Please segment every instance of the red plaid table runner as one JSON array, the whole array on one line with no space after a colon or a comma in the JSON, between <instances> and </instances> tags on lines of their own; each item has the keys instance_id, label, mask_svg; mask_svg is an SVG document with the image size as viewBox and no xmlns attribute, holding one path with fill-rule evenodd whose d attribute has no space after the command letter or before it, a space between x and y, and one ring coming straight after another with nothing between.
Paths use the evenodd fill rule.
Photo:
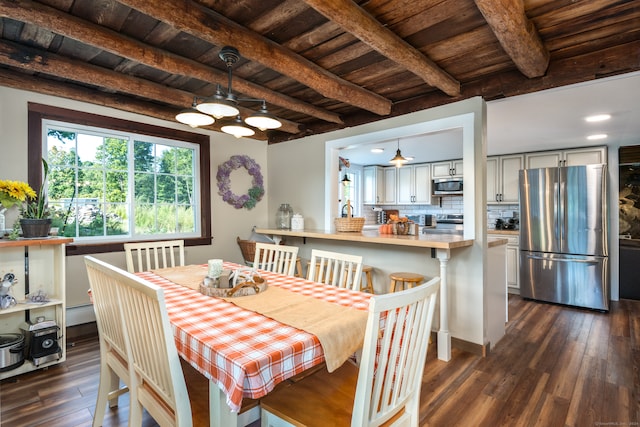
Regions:
<instances>
[{"instance_id":1,"label":"red plaid table runner","mask_svg":"<svg viewBox=\"0 0 640 427\"><path fill-rule=\"evenodd\" d=\"M314 335L281 323L257 313L244 309L224 300L203 295L196 291L169 281L151 272L137 273L143 278L164 288L169 317L173 327L178 351L182 357L209 379L216 383L226 393L228 406L235 412L239 411L243 397L256 399L265 395L279 383L324 361L321 345ZM358 309L367 310L371 295L312 282L299 278L261 271L269 286L275 286L322 300ZM233 270L242 266L231 263L224 263L224 268Z\"/></svg>"}]
</instances>

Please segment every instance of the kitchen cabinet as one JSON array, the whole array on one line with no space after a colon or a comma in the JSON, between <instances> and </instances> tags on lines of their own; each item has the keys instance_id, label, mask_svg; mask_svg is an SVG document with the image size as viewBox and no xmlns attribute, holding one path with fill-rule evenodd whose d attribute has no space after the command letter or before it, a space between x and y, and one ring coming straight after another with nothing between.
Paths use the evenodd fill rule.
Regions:
<instances>
[{"instance_id":1,"label":"kitchen cabinet","mask_svg":"<svg viewBox=\"0 0 640 427\"><path fill-rule=\"evenodd\" d=\"M499 237L507 239L508 241L506 248L506 278L507 292L512 293L519 294L519 239L519 235L515 234L501 234L498 232L490 234L493 237Z\"/></svg>"},{"instance_id":2,"label":"kitchen cabinet","mask_svg":"<svg viewBox=\"0 0 640 427\"><path fill-rule=\"evenodd\" d=\"M382 168L384 169L384 179L383 204L396 204L397 200L396 194L397 170L398 169L394 166Z\"/></svg>"},{"instance_id":3,"label":"kitchen cabinet","mask_svg":"<svg viewBox=\"0 0 640 427\"><path fill-rule=\"evenodd\" d=\"M431 164L418 164L416 165L406 165L398 169L397 174L397 200L398 204L431 204Z\"/></svg>"},{"instance_id":4,"label":"kitchen cabinet","mask_svg":"<svg viewBox=\"0 0 640 427\"><path fill-rule=\"evenodd\" d=\"M576 149L526 153L526 169L537 168L553 167L560 166L571 166L593 164L607 163L607 148L603 146L601 147L592 147Z\"/></svg>"},{"instance_id":5,"label":"kitchen cabinet","mask_svg":"<svg viewBox=\"0 0 640 427\"><path fill-rule=\"evenodd\" d=\"M363 168L363 204L378 204L383 203L384 195L384 188L385 184L383 168L378 166L367 166Z\"/></svg>"},{"instance_id":6,"label":"kitchen cabinet","mask_svg":"<svg viewBox=\"0 0 640 427\"><path fill-rule=\"evenodd\" d=\"M487 203L494 204L511 204L518 203L519 197L519 171L524 168L524 155L507 155L505 156L497 156L487 158Z\"/></svg>"},{"instance_id":7,"label":"kitchen cabinet","mask_svg":"<svg viewBox=\"0 0 640 427\"><path fill-rule=\"evenodd\" d=\"M463 162L462 158L457 160L443 162L431 163L431 170L433 179L440 178L447 178L453 176L458 177L462 177L463 173Z\"/></svg>"},{"instance_id":8,"label":"kitchen cabinet","mask_svg":"<svg viewBox=\"0 0 640 427\"><path fill-rule=\"evenodd\" d=\"M29 324L35 324L42 319L52 326L27 333L32 349L21 366L0 373L0 380L63 362L66 358L65 309L65 244L72 242L70 238L43 238L41 239L24 239L12 240L0 239L0 274L3 278L8 273L13 273L18 281L11 287L10 293L19 303L7 308L0 309L0 333L22 333L29 330ZM28 356L37 350L43 350L36 359ZM47 357L55 351L55 357ZM55 346L57 341L60 353Z\"/></svg>"}]
</instances>

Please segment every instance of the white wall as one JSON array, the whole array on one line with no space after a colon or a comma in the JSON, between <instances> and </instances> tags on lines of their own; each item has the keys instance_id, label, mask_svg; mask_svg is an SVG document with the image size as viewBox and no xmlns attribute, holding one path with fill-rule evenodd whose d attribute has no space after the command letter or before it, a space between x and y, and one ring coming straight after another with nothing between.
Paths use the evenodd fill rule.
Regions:
<instances>
[{"instance_id":1,"label":"white wall","mask_svg":"<svg viewBox=\"0 0 640 427\"><path fill-rule=\"evenodd\" d=\"M232 154L247 154L260 164L265 183L266 195L270 193L267 160L267 142L245 139L238 139L225 134L194 129L193 132L209 134L211 143L211 190L213 243L209 246L186 247L187 263L200 263L212 258L220 258L241 263L242 259L235 237L248 238L252 225L265 226L269 205L267 195L252 210L236 209L223 201L217 193L217 183L215 178L218 165L228 160ZM0 87L0 178L27 181L27 102L33 102L166 127L184 130L189 130L186 126L176 123L159 120L118 110L55 97L36 94L31 92ZM66 275L67 285L67 307L80 307L76 310L69 310L67 323L72 324L91 320L92 310L82 309L82 305L88 308L89 300L87 295L88 283L82 255L67 257ZM250 178L244 169L239 169L231 174L232 190L238 194L244 193ZM121 267L125 267L124 252L116 253L97 254L96 257ZM7 227L11 226L17 217L17 210L13 208L7 217ZM77 321L73 315L76 311L80 314Z\"/></svg>"}]
</instances>

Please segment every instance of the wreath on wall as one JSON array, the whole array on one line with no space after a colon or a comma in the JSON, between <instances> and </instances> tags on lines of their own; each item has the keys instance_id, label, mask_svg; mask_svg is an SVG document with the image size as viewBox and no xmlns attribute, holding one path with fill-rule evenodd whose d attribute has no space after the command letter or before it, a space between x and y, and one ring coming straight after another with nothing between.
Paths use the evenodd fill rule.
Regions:
<instances>
[{"instance_id":1,"label":"wreath on wall","mask_svg":"<svg viewBox=\"0 0 640 427\"><path fill-rule=\"evenodd\" d=\"M232 155L229 160L219 165L216 177L218 186L218 194L222 196L223 200L238 209L244 208L251 209L261 200L264 194L263 178L261 173L259 164L247 155ZM244 167L252 178L252 185L247 194L237 195L232 192L230 186L230 176L231 172L242 167Z\"/></svg>"}]
</instances>

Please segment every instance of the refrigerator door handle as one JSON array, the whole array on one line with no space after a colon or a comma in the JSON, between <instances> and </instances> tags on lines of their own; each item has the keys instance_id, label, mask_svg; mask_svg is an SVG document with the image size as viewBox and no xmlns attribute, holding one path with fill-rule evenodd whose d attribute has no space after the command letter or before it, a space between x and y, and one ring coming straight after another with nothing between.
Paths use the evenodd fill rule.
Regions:
<instances>
[{"instance_id":1,"label":"refrigerator door handle","mask_svg":"<svg viewBox=\"0 0 640 427\"><path fill-rule=\"evenodd\" d=\"M596 260L579 259L571 258L551 258L543 256L537 255L527 255L527 257L531 259L546 260L557 262L564 262L581 263L585 263L596 264L599 262Z\"/></svg>"}]
</instances>

